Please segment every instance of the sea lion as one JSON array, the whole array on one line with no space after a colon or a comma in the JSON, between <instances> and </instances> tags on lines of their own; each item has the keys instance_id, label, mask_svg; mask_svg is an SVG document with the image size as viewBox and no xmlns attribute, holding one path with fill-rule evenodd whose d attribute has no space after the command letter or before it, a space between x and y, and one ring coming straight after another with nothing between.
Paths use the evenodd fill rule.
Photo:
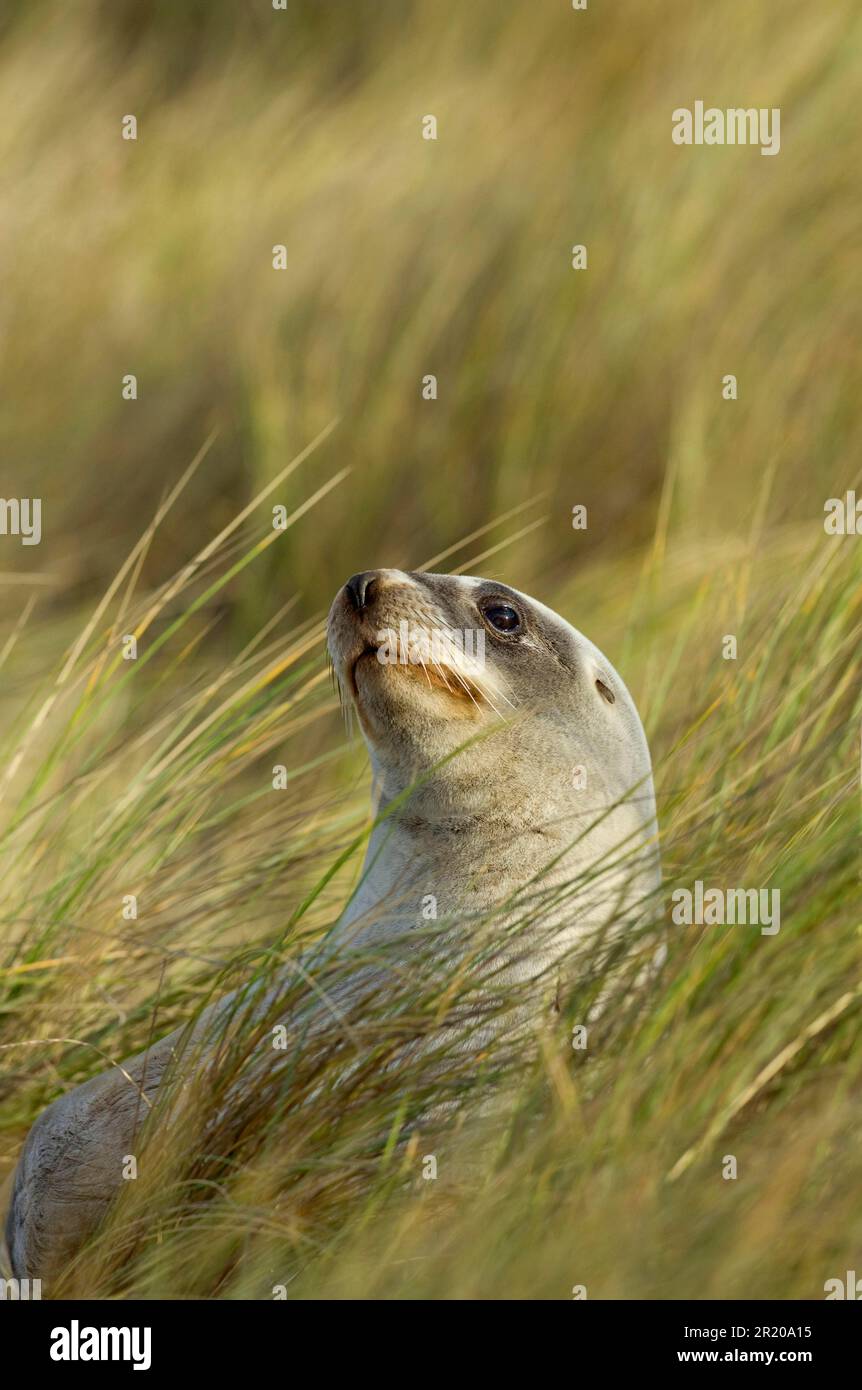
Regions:
<instances>
[{"instance_id":1,"label":"sea lion","mask_svg":"<svg viewBox=\"0 0 862 1390\"><path fill-rule=\"evenodd\" d=\"M323 944L304 957L309 974L328 956L379 948L404 961L418 949L417 923L431 902L434 916L450 926L445 941L468 944L472 929L494 931L495 987L534 985L531 1007L544 1007L576 942L606 925L633 922L660 879L655 806L648 746L636 708L621 678L597 647L546 606L505 584L480 578L382 569L353 575L335 597L328 620L328 650L344 701L357 717L370 754L378 813L358 887ZM96 1229L119 1187L122 1166L145 1103L153 1101L184 1030L178 1030L134 1058L74 1089L48 1107L30 1131L17 1169L5 1232L13 1274L51 1280ZM330 1025L331 997L324 1006L312 998L313 1030ZM194 1036L201 1039L231 999L202 1014Z\"/></svg>"}]
</instances>

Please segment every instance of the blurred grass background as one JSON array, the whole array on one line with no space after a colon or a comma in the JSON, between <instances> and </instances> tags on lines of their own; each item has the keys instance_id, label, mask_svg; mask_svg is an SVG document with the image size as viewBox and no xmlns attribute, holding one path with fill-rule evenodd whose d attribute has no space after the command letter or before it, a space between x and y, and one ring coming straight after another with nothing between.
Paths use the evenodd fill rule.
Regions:
<instances>
[{"instance_id":1,"label":"blurred grass background","mask_svg":"<svg viewBox=\"0 0 862 1390\"><path fill-rule=\"evenodd\" d=\"M298 587L309 612L330 596L334 577L373 564L412 564L542 491L551 497L550 523L512 556L507 573L552 585L597 550L611 556L650 537L663 478L675 475L674 520L699 540L744 530L759 477L772 468L780 480L769 501L773 522L816 518L859 454L860 203L853 193L861 139L856 114L862 17L855 3L665 4L660 15L633 0L576 14L561 0L508 5L376 0L340 6L296 0L281 14L267 3L29 2L8 7L0 70L3 305L1 453L6 491L28 488L45 499L44 569L57 576L52 598L69 603L109 578L158 500L215 425L221 433L187 505L170 520L146 564L151 579L186 546L201 543L335 415L345 424L311 469L292 478L287 504L346 461L355 473L318 522L299 531L246 582L253 617ZM782 151L766 159L754 148L680 148L670 141L671 110L695 102L782 108ZM571 506L588 505L590 529L572 536ZM138 375L139 401L121 399L121 376ZM120 140L124 114L138 115L138 142ZM589 270L571 269L572 244L588 246ZM422 115L437 116L439 140L421 140ZM720 396L726 372L740 380L736 404ZM438 400L421 399L421 378L438 375ZM271 247L287 245L287 271L272 270Z\"/></svg>"},{"instance_id":2,"label":"blurred grass background","mask_svg":"<svg viewBox=\"0 0 862 1390\"><path fill-rule=\"evenodd\" d=\"M326 681L318 620L340 582L360 567L415 566L507 516L441 563L497 575L556 607L607 651L634 691L654 748L668 880L782 884L787 916L780 937L685 937L656 996L591 1071L529 1073L527 1105L546 1118L490 1163L481 1199L413 1180L391 1157L376 1167L365 1129L310 1127L303 1152L284 1143L298 1120L286 1095L241 1170L210 1169L200 1154L113 1237L122 1268L97 1253L79 1275L87 1292L266 1296L276 1271L301 1292L564 1297L576 1281L608 1296L820 1296L824 1279L858 1266L859 895L858 789L860 542L823 536L823 502L858 484L860 448L860 9L853 3L598 4L576 14L561 0L325 4L291 0L286 14L260 3L26 0L0 15L0 495L43 498L41 547L1 538L2 889L0 1165L9 1168L28 1123L59 1090L140 1048L268 948L367 815L364 756L345 742ZM700 99L713 106L780 106L782 149L675 147L670 112ZM340 423L191 575L170 581L336 418ZM349 862L292 929L289 947L333 918L355 869ZM728 1127L750 1163L745 1184L713 1180ZM271 545L270 503L296 508L351 469ZM212 434L212 445L156 528L149 521ZM733 1101L790 1047L792 1055L737 1114ZM143 660L118 663L119 635L138 630ZM146 905L132 932L118 913L127 891ZM135 560L105 607L95 607L130 553ZM274 761L291 769L289 792L271 792ZM693 1143L699 1156L678 1181L666 1177ZM725 632L739 636L739 662L719 658ZM572 244L588 245L589 270L571 270ZM120 140L124 114L138 116L138 142ZM725 373L739 377L739 401L721 399ZM588 506L588 530L571 530L573 504ZM438 117L438 141L421 140L423 115ZM139 400L122 400L121 378L137 375ZM287 245L287 270L272 271L273 244ZM225 1199L197 1200L216 1173ZM426 373L438 376L438 400L421 399Z\"/></svg>"}]
</instances>

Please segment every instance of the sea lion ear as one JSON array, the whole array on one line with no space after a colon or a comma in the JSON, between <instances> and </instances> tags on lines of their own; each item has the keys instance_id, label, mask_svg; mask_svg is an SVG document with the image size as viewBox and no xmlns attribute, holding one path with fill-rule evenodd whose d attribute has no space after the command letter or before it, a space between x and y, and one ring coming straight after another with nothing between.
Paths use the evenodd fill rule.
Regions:
<instances>
[{"instance_id":1,"label":"sea lion ear","mask_svg":"<svg viewBox=\"0 0 862 1390\"><path fill-rule=\"evenodd\" d=\"M616 696L610 686L599 676L595 676L595 682L596 688L605 701L610 704L615 703Z\"/></svg>"}]
</instances>

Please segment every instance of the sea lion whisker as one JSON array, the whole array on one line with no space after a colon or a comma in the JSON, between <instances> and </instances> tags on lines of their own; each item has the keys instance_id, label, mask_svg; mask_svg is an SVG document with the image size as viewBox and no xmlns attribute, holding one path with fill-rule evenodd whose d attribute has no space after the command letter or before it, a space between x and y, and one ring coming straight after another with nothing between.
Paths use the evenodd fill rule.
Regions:
<instances>
[{"instance_id":1,"label":"sea lion whisker","mask_svg":"<svg viewBox=\"0 0 862 1390\"><path fill-rule=\"evenodd\" d=\"M426 678L429 689L433 689L431 678L424 661L420 656L419 661L426 676Z\"/></svg>"},{"instance_id":2,"label":"sea lion whisker","mask_svg":"<svg viewBox=\"0 0 862 1390\"><path fill-rule=\"evenodd\" d=\"M481 707L475 697L470 685L456 669L451 668L451 673L463 688L481 714ZM481 689L477 682L474 688L478 689L486 703L490 706L499 719L502 717L487 692Z\"/></svg>"}]
</instances>

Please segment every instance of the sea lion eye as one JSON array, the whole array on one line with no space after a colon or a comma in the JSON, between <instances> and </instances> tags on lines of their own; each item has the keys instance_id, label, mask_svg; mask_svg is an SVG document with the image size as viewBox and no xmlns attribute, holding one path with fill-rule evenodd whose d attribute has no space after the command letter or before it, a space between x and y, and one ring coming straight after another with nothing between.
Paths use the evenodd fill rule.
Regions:
<instances>
[{"instance_id":1,"label":"sea lion eye","mask_svg":"<svg viewBox=\"0 0 862 1390\"><path fill-rule=\"evenodd\" d=\"M611 704L615 702L615 696L611 689L600 679L596 678L596 688L606 701Z\"/></svg>"},{"instance_id":2,"label":"sea lion eye","mask_svg":"<svg viewBox=\"0 0 862 1390\"><path fill-rule=\"evenodd\" d=\"M496 630L509 633L516 631L521 627L521 621L519 613L512 606L499 602L495 602L484 607L483 615L488 623Z\"/></svg>"}]
</instances>

